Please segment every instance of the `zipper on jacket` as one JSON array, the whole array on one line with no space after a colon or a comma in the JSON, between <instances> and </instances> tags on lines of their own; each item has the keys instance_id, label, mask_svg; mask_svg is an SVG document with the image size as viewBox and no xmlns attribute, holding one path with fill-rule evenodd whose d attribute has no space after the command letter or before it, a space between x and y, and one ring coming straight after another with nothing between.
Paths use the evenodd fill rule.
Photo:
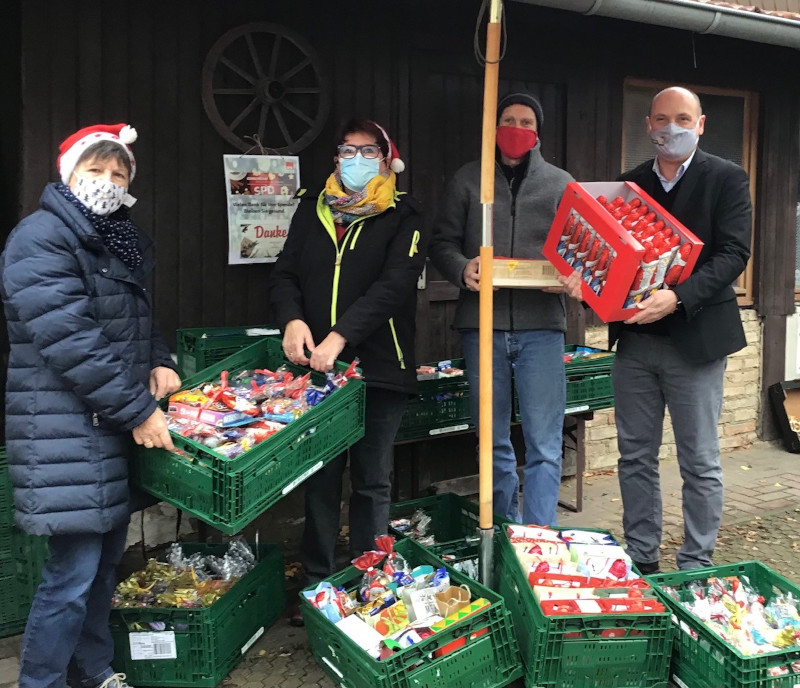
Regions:
<instances>
[{"instance_id":1,"label":"zipper on jacket","mask_svg":"<svg viewBox=\"0 0 800 688\"><path fill-rule=\"evenodd\" d=\"M331 302L331 328L336 324L339 280L340 276L342 258L349 239L351 230L355 225L360 223L359 229L367 219L380 213L378 213L358 218L348 225L345 234L341 243L337 240L335 224L329 209L324 203L324 192L322 192L318 198L317 205L317 215L334 244L336 252L334 267ZM351 250L355 243L354 239Z\"/></svg>"},{"instance_id":2,"label":"zipper on jacket","mask_svg":"<svg viewBox=\"0 0 800 688\"><path fill-rule=\"evenodd\" d=\"M92 423L93 427L99 427L99 418L97 413L93 413L92 416Z\"/></svg>"},{"instance_id":3,"label":"zipper on jacket","mask_svg":"<svg viewBox=\"0 0 800 688\"><path fill-rule=\"evenodd\" d=\"M403 353L399 343L394 323L393 318L389 318L389 324L394 343L399 364L401 369L405 370L405 365Z\"/></svg>"},{"instance_id":4,"label":"zipper on jacket","mask_svg":"<svg viewBox=\"0 0 800 688\"><path fill-rule=\"evenodd\" d=\"M508 183L509 192L511 196L511 233L510 256L514 258L515 229L516 215L516 196L513 192L512 183L513 185L513 177ZM509 307L509 322L510 330L514 331L513 318L513 289L508 289ZM520 188L524 180L524 177L520 182ZM518 194L520 190L518 189Z\"/></svg>"}]
</instances>

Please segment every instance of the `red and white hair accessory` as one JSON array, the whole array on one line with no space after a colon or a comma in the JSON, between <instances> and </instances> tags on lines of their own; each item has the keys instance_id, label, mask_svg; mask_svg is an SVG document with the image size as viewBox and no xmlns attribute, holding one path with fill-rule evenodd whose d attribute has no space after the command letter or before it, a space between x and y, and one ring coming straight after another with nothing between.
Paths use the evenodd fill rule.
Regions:
<instances>
[{"instance_id":1,"label":"red and white hair accessory","mask_svg":"<svg viewBox=\"0 0 800 688\"><path fill-rule=\"evenodd\" d=\"M381 125L373 121L371 122L382 132L383 136L387 143L389 148L389 154L387 158L387 164L392 171L399 174L405 170L405 164L401 158L398 150L394 143L390 138L385 129Z\"/></svg>"},{"instance_id":2,"label":"red and white hair accessory","mask_svg":"<svg viewBox=\"0 0 800 688\"><path fill-rule=\"evenodd\" d=\"M62 183L67 184L78 161L87 148L96 143L107 140L120 144L129 157L131 166L130 181L134 178L136 170L136 164L134 156L129 144L136 142L137 134L135 128L123 123L111 125L94 125L80 129L62 142L59 148L60 154L57 160L57 164Z\"/></svg>"}]
</instances>

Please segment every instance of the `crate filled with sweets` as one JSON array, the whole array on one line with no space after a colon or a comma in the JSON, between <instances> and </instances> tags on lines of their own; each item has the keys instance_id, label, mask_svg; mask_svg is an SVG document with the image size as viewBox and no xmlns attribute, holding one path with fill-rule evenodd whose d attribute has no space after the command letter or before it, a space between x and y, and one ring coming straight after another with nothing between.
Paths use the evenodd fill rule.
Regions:
<instances>
[{"instance_id":1,"label":"crate filled with sweets","mask_svg":"<svg viewBox=\"0 0 800 688\"><path fill-rule=\"evenodd\" d=\"M6 448L0 446L0 638L14 635L23 632L32 600L41 578L41 572L48 555L47 537L30 536L13 526L13 490L8 472Z\"/></svg>"},{"instance_id":2,"label":"crate filled with sweets","mask_svg":"<svg viewBox=\"0 0 800 688\"><path fill-rule=\"evenodd\" d=\"M623 320L636 313L636 306L658 289L672 287L689 277L704 245L701 241L638 186L630 182L605 182L583 183L572 182L567 186L542 252L563 275L580 272L582 280L582 297L604 322Z\"/></svg>"},{"instance_id":3,"label":"crate filled with sweets","mask_svg":"<svg viewBox=\"0 0 800 688\"><path fill-rule=\"evenodd\" d=\"M301 608L313 654L324 670L340 685L382 688L409 688L413 686L504 686L521 675L517 644L512 632L509 615L502 598L492 591L448 566L410 538L395 543L389 535L376 539L376 550L355 559L352 566L318 585L307 588L301 593Z\"/></svg>"},{"instance_id":4,"label":"crate filled with sweets","mask_svg":"<svg viewBox=\"0 0 800 688\"><path fill-rule=\"evenodd\" d=\"M729 688L793 688L800 683L800 587L759 562L752 561L680 572L658 574L647 577L672 610L678 629L671 670L673 682L682 687L712 688L718 686Z\"/></svg>"},{"instance_id":5,"label":"crate filled with sweets","mask_svg":"<svg viewBox=\"0 0 800 688\"><path fill-rule=\"evenodd\" d=\"M548 687L589 688L595 686L666 687L674 632L668 611L648 582L639 575L626 553L607 531L545 528L537 526L507 525L496 538L496 548L499 558L499 591L511 609L525 671L525 686Z\"/></svg>"},{"instance_id":6,"label":"crate filled with sweets","mask_svg":"<svg viewBox=\"0 0 800 688\"><path fill-rule=\"evenodd\" d=\"M280 339L265 338L192 377L163 406L176 451L140 448L130 465L133 483L230 535L239 530L364 435L364 384L356 365L338 362L329 374L316 373L307 368L290 364L283 356Z\"/></svg>"},{"instance_id":7,"label":"crate filled with sweets","mask_svg":"<svg viewBox=\"0 0 800 688\"><path fill-rule=\"evenodd\" d=\"M255 342L261 337L280 335L280 330L273 326L267 325L256 327L221 327L183 328L177 330L177 363L180 377L192 376Z\"/></svg>"},{"instance_id":8,"label":"crate filled with sweets","mask_svg":"<svg viewBox=\"0 0 800 688\"><path fill-rule=\"evenodd\" d=\"M143 570L133 573L118 585L114 593L110 622L114 645L114 666L134 685L152 686L213 687L218 685L236 665L252 645L283 612L285 607L283 562L279 546L272 544L247 544L239 539L226 544L172 544L162 561L151 559Z\"/></svg>"},{"instance_id":9,"label":"crate filled with sweets","mask_svg":"<svg viewBox=\"0 0 800 688\"><path fill-rule=\"evenodd\" d=\"M398 538L409 537L457 570L473 578L478 579L479 504L453 493L442 493L434 495L392 504L390 514L390 533ZM495 528L502 526L511 521L495 514L494 519Z\"/></svg>"},{"instance_id":10,"label":"crate filled with sweets","mask_svg":"<svg viewBox=\"0 0 800 688\"><path fill-rule=\"evenodd\" d=\"M396 442L444 434L473 428L470 412L470 399L469 386L465 373L464 359L453 359L424 364L417 367L418 396L409 401L396 436Z\"/></svg>"}]
</instances>

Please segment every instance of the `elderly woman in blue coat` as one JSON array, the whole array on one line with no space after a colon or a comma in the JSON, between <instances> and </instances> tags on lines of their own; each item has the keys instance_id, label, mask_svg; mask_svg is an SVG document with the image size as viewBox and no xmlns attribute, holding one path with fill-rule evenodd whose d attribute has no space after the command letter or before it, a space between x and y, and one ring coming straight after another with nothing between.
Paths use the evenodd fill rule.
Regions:
<instances>
[{"instance_id":1,"label":"elderly woman in blue coat","mask_svg":"<svg viewBox=\"0 0 800 688\"><path fill-rule=\"evenodd\" d=\"M108 622L117 566L124 552L129 514L128 460L135 443L148 447L173 448L158 400L181 385L167 347L155 330L146 277L152 266L151 243L129 219L128 208L134 201L127 191L137 169L130 145L137 135L131 127L122 124L87 126L62 142L58 164L61 182L46 185L38 210L21 221L9 237L0 261L1 285L10 342L6 405L6 434L9 469L14 488L15 524L30 534L49 536L50 556L31 608L21 649L19 688L124 688L125 674L116 674L111 667L113 648Z\"/></svg>"}]
</instances>

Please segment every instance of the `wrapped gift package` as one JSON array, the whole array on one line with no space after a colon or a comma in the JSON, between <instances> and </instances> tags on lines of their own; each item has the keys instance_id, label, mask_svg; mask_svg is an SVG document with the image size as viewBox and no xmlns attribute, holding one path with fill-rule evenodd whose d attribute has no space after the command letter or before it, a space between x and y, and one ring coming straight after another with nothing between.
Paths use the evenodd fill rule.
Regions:
<instances>
[{"instance_id":1,"label":"wrapped gift package","mask_svg":"<svg viewBox=\"0 0 800 688\"><path fill-rule=\"evenodd\" d=\"M545 287L561 287L557 279L557 272L552 264L546 260L494 257L492 265L493 286L503 288L520 288L541 289Z\"/></svg>"},{"instance_id":2,"label":"wrapped gift package","mask_svg":"<svg viewBox=\"0 0 800 688\"><path fill-rule=\"evenodd\" d=\"M582 183L572 182L566 188L543 250L544 255L561 274L568 275L577 270L583 277L582 293L584 300L604 322L628 319L635 313L637 305L658 289L674 286L689 277L704 245L701 241L638 186L631 182L604 182Z\"/></svg>"}]
</instances>

